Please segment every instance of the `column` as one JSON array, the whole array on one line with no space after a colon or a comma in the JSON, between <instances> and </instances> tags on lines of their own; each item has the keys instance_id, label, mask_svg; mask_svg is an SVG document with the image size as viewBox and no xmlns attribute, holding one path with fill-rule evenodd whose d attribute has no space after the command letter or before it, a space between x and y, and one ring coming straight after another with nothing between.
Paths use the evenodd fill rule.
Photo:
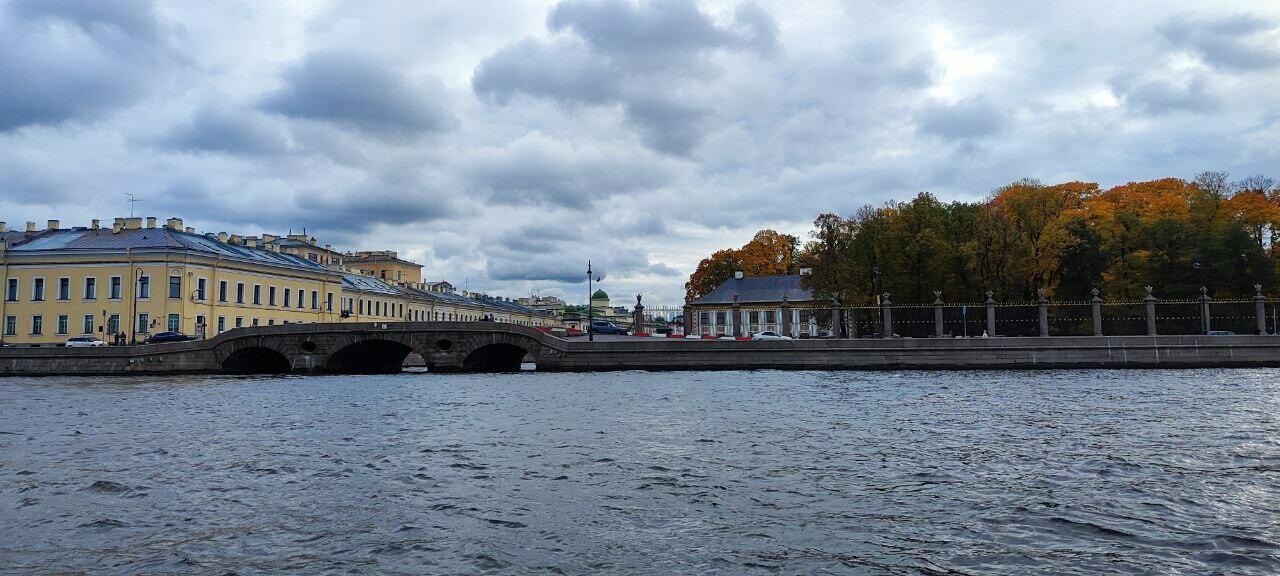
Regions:
<instances>
[{"instance_id":1,"label":"column","mask_svg":"<svg viewBox=\"0 0 1280 576\"><path fill-rule=\"evenodd\" d=\"M1211 317L1209 304L1210 302L1210 298L1207 293L1208 291L1207 287L1201 285L1200 289L1201 295L1200 300L1202 327L1202 333L1206 334L1212 330L1211 323Z\"/></svg>"},{"instance_id":2,"label":"column","mask_svg":"<svg viewBox=\"0 0 1280 576\"><path fill-rule=\"evenodd\" d=\"M832 338L839 338L843 337L843 321L841 317L841 312L839 300L833 300L832 303L831 313L832 333Z\"/></svg>"},{"instance_id":3,"label":"column","mask_svg":"<svg viewBox=\"0 0 1280 576\"><path fill-rule=\"evenodd\" d=\"M633 314L633 324L632 333L636 335L647 334L648 330L645 320L644 312L644 308L641 302L641 295L637 293L637 302Z\"/></svg>"},{"instance_id":4,"label":"column","mask_svg":"<svg viewBox=\"0 0 1280 576\"><path fill-rule=\"evenodd\" d=\"M941 291L934 291L935 297L935 302L933 303L935 331L935 337L940 338L944 337L943 306L943 302L941 299Z\"/></svg>"},{"instance_id":5,"label":"column","mask_svg":"<svg viewBox=\"0 0 1280 576\"><path fill-rule=\"evenodd\" d=\"M693 323L694 319L693 316L694 312L692 307L687 302L683 308L683 327L685 335L690 335L694 333L693 328Z\"/></svg>"},{"instance_id":6,"label":"column","mask_svg":"<svg viewBox=\"0 0 1280 576\"><path fill-rule=\"evenodd\" d=\"M733 299L729 316L729 320L732 331L731 335L736 338L742 336L741 309L739 302L739 295L735 293Z\"/></svg>"},{"instance_id":7,"label":"column","mask_svg":"<svg viewBox=\"0 0 1280 576\"><path fill-rule=\"evenodd\" d=\"M795 336L792 332L792 311L786 294L782 294L781 311L781 334L788 336Z\"/></svg>"},{"instance_id":8,"label":"column","mask_svg":"<svg viewBox=\"0 0 1280 576\"><path fill-rule=\"evenodd\" d=\"M1099 289L1095 288L1091 290L1093 297L1091 302L1092 314L1093 336L1103 336L1101 308L1102 301Z\"/></svg>"},{"instance_id":9,"label":"column","mask_svg":"<svg viewBox=\"0 0 1280 576\"><path fill-rule=\"evenodd\" d=\"M1263 335L1267 335L1267 329L1265 305L1265 298L1262 293L1262 287L1259 283L1254 285L1255 291L1254 301L1255 305L1255 314L1258 334Z\"/></svg>"},{"instance_id":10,"label":"column","mask_svg":"<svg viewBox=\"0 0 1280 576\"><path fill-rule=\"evenodd\" d=\"M1049 302L1043 288L1037 290L1038 296L1039 328L1040 336L1045 337L1049 336L1048 309Z\"/></svg>"},{"instance_id":11,"label":"column","mask_svg":"<svg viewBox=\"0 0 1280 576\"><path fill-rule=\"evenodd\" d=\"M1146 312L1147 330L1147 335L1152 336L1157 335L1156 314L1156 299L1153 295L1153 286L1146 286L1144 300Z\"/></svg>"},{"instance_id":12,"label":"column","mask_svg":"<svg viewBox=\"0 0 1280 576\"><path fill-rule=\"evenodd\" d=\"M987 297L986 304L986 313L987 335L992 337L996 336L996 303L993 297L995 292L989 290L986 293Z\"/></svg>"},{"instance_id":13,"label":"column","mask_svg":"<svg viewBox=\"0 0 1280 576\"><path fill-rule=\"evenodd\" d=\"M883 323L882 330L882 338L893 338L892 305L889 292L884 292L882 296L881 304L882 308Z\"/></svg>"}]
</instances>

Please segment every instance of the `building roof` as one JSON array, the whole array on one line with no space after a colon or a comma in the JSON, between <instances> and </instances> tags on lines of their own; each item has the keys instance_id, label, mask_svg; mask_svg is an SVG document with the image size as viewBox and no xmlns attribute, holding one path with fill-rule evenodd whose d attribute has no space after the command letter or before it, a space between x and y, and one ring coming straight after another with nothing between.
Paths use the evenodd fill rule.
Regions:
<instances>
[{"instance_id":1,"label":"building roof","mask_svg":"<svg viewBox=\"0 0 1280 576\"><path fill-rule=\"evenodd\" d=\"M44 251L75 252L122 252L128 250L155 249L184 250L214 256L264 264L287 266L319 271L328 270L319 264L298 256L257 248L227 244L214 237L195 234L166 227L127 229L114 232L109 228L75 228L6 235L6 240L10 242L8 249L9 253L32 253Z\"/></svg>"},{"instance_id":2,"label":"building roof","mask_svg":"<svg viewBox=\"0 0 1280 576\"><path fill-rule=\"evenodd\" d=\"M732 305L735 293L740 304L765 303L780 303L784 294L790 302L805 302L813 300L812 290L801 289L801 275L778 275L740 278L731 278L707 294L693 301L692 305Z\"/></svg>"},{"instance_id":3,"label":"building roof","mask_svg":"<svg viewBox=\"0 0 1280 576\"><path fill-rule=\"evenodd\" d=\"M344 273L342 283L344 288L355 291L394 296L399 294L396 288L376 278L357 274Z\"/></svg>"},{"instance_id":4,"label":"building roof","mask_svg":"<svg viewBox=\"0 0 1280 576\"><path fill-rule=\"evenodd\" d=\"M609 298L608 294L604 291L599 289L592 294L591 298L592 300L603 299L607 300Z\"/></svg>"}]
</instances>

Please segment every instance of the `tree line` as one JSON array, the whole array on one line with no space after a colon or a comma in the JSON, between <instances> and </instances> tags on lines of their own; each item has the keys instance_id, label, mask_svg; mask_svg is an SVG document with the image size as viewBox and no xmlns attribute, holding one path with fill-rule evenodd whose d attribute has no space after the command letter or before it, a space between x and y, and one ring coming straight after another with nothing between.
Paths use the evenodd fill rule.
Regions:
<instances>
[{"instance_id":1,"label":"tree line","mask_svg":"<svg viewBox=\"0 0 1280 576\"><path fill-rule=\"evenodd\" d=\"M827 213L817 216L809 240L801 246L796 237L764 229L742 248L718 251L702 261L685 286L691 300L712 290L740 268L747 275L793 274L802 263L814 268L804 281L817 297L855 304L872 302L876 293L889 292L898 303L932 302L937 289L951 302L981 302L990 290L998 301L1035 300L1040 289L1058 301L1090 299L1095 288L1108 300L1140 299L1149 284L1160 298L1197 298L1202 284L1217 298L1252 296L1254 283L1273 288L1280 268L1280 189L1274 179L1258 175L1233 182L1224 172L1203 172L1191 181L1173 178L1123 184L1104 190L1094 183L1072 182L1049 185L1027 178L996 189L981 202L942 202L926 191L909 201L864 206L849 216Z\"/></svg>"}]
</instances>

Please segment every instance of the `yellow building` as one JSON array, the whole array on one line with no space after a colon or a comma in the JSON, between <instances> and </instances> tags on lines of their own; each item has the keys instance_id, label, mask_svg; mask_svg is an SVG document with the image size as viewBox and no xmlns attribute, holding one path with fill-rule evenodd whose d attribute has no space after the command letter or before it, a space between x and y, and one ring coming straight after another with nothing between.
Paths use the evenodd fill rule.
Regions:
<instances>
[{"instance_id":1,"label":"yellow building","mask_svg":"<svg viewBox=\"0 0 1280 576\"><path fill-rule=\"evenodd\" d=\"M493 321L535 326L558 325L553 317L503 299L431 290L420 281L420 265L383 254L379 267L371 267L375 275L342 272L341 254L301 237L247 237L196 233L174 217L161 226L152 218L117 218L111 228L101 228L95 220L91 226L65 229L54 219L42 230L29 222L25 231L10 231L0 222L0 341L16 344L60 344L73 337L94 336L111 343L114 335L123 332L127 342L140 341L157 332L174 331L205 338L239 327L308 322ZM381 280L384 271L401 280Z\"/></svg>"},{"instance_id":2,"label":"yellow building","mask_svg":"<svg viewBox=\"0 0 1280 576\"><path fill-rule=\"evenodd\" d=\"M197 235L176 218L158 227L154 218L118 218L110 229L93 226L64 229L53 219L43 231L28 223L26 231L0 231L0 281L4 297L0 304L0 337L7 343L54 344L72 337L93 335L109 342L112 334L123 332L131 342L161 331L175 331L206 337L235 327L300 322L337 321L342 274L305 259L265 249L231 244L226 236Z\"/></svg>"},{"instance_id":3,"label":"yellow building","mask_svg":"<svg viewBox=\"0 0 1280 576\"><path fill-rule=\"evenodd\" d=\"M422 280L422 265L398 258L398 254L393 251L362 251L346 255L343 259L346 268L361 274L378 278L382 280L396 284L420 284Z\"/></svg>"}]
</instances>

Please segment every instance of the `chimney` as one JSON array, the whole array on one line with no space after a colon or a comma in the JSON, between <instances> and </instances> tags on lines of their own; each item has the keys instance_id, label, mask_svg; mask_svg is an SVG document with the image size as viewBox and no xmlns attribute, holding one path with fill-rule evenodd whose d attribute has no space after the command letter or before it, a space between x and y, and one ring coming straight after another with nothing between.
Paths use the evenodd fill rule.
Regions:
<instances>
[{"instance_id":1,"label":"chimney","mask_svg":"<svg viewBox=\"0 0 1280 576\"><path fill-rule=\"evenodd\" d=\"M55 219L51 219L47 221L47 229L52 230L56 230L60 229L60 221Z\"/></svg>"},{"instance_id":2,"label":"chimney","mask_svg":"<svg viewBox=\"0 0 1280 576\"><path fill-rule=\"evenodd\" d=\"M5 222L0 221L0 233L3 233L8 231L7 227L7 223Z\"/></svg>"},{"instance_id":3,"label":"chimney","mask_svg":"<svg viewBox=\"0 0 1280 576\"><path fill-rule=\"evenodd\" d=\"M36 223L32 221L28 221L26 224L26 232L35 232L36 230Z\"/></svg>"},{"instance_id":4,"label":"chimney","mask_svg":"<svg viewBox=\"0 0 1280 576\"><path fill-rule=\"evenodd\" d=\"M141 229L142 225L142 217L130 217L124 219L124 224L123 228L126 230L132 230Z\"/></svg>"},{"instance_id":5,"label":"chimney","mask_svg":"<svg viewBox=\"0 0 1280 576\"><path fill-rule=\"evenodd\" d=\"M812 274L812 267L807 265L803 265L799 267L799 276L807 276Z\"/></svg>"},{"instance_id":6,"label":"chimney","mask_svg":"<svg viewBox=\"0 0 1280 576\"><path fill-rule=\"evenodd\" d=\"M113 222L112 229L112 233L118 233L123 229L124 225L124 218L115 218Z\"/></svg>"},{"instance_id":7,"label":"chimney","mask_svg":"<svg viewBox=\"0 0 1280 576\"><path fill-rule=\"evenodd\" d=\"M91 229L96 230L100 229L100 220L98 219L92 219L91 222Z\"/></svg>"},{"instance_id":8,"label":"chimney","mask_svg":"<svg viewBox=\"0 0 1280 576\"><path fill-rule=\"evenodd\" d=\"M223 243L226 243L228 240L228 236L226 232L219 232L217 235L218 240Z\"/></svg>"},{"instance_id":9,"label":"chimney","mask_svg":"<svg viewBox=\"0 0 1280 576\"><path fill-rule=\"evenodd\" d=\"M180 231L184 228L182 218L172 217L166 221L166 226L173 230Z\"/></svg>"},{"instance_id":10,"label":"chimney","mask_svg":"<svg viewBox=\"0 0 1280 576\"><path fill-rule=\"evenodd\" d=\"M156 228L157 222L157 217L146 217L147 224L147 228L151 229Z\"/></svg>"},{"instance_id":11,"label":"chimney","mask_svg":"<svg viewBox=\"0 0 1280 576\"><path fill-rule=\"evenodd\" d=\"M273 234L263 233L262 236L264 242L271 243L275 242L280 238Z\"/></svg>"},{"instance_id":12,"label":"chimney","mask_svg":"<svg viewBox=\"0 0 1280 576\"><path fill-rule=\"evenodd\" d=\"M195 234L196 232L194 228L192 227L185 227L185 232L189 234Z\"/></svg>"},{"instance_id":13,"label":"chimney","mask_svg":"<svg viewBox=\"0 0 1280 576\"><path fill-rule=\"evenodd\" d=\"M734 271L734 278L737 279L741 279L745 276L743 270L739 269Z\"/></svg>"},{"instance_id":14,"label":"chimney","mask_svg":"<svg viewBox=\"0 0 1280 576\"><path fill-rule=\"evenodd\" d=\"M239 245L243 244L243 238L237 234L232 234L229 239L229 243L233 245Z\"/></svg>"}]
</instances>

